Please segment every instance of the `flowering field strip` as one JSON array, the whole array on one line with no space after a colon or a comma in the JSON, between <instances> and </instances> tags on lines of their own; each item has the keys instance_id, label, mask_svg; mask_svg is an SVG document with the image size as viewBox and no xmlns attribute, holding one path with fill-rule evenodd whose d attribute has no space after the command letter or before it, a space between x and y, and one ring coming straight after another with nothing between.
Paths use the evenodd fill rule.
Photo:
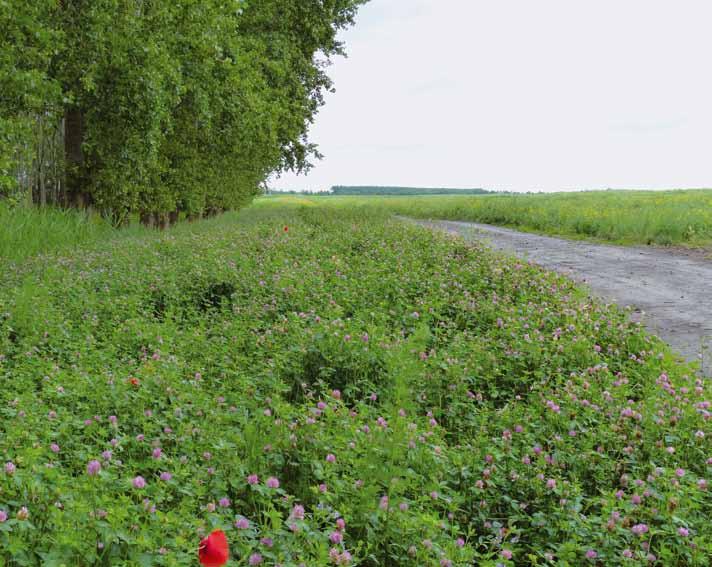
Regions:
<instances>
[{"instance_id":1,"label":"flowering field strip","mask_svg":"<svg viewBox=\"0 0 712 567\"><path fill-rule=\"evenodd\" d=\"M614 308L593 301L566 279L474 245L389 220L387 210L261 203L241 213L171 231L97 243L70 257L47 256L0 275L0 564L14 565L197 565L200 559L220 563L227 557L220 529L229 543L230 565L310 566L619 565L708 565L712 549L712 494L707 486L712 469L709 386L674 361L667 348Z\"/></svg>"},{"instance_id":2,"label":"flowering field strip","mask_svg":"<svg viewBox=\"0 0 712 567\"><path fill-rule=\"evenodd\" d=\"M589 238L625 244L679 245L697 247L709 247L712 243L712 190L687 190L683 191L601 191L521 195L394 197L338 197L316 198L340 207L373 204L403 215L424 219L457 220L508 226L523 230L575 238Z\"/></svg>"}]
</instances>

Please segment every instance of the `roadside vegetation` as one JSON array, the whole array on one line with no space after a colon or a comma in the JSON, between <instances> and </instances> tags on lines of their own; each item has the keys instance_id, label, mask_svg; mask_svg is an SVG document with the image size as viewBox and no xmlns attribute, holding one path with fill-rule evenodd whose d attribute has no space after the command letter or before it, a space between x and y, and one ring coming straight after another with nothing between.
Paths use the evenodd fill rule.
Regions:
<instances>
[{"instance_id":1,"label":"roadside vegetation","mask_svg":"<svg viewBox=\"0 0 712 567\"><path fill-rule=\"evenodd\" d=\"M38 208L28 207L12 207L0 201L0 265L6 266L8 262L18 262L31 256L61 250L67 252L78 246L96 242L118 236L118 231L98 215L90 215L70 209L63 210L51 207ZM134 233L139 230L135 227L130 230L125 230L121 233Z\"/></svg>"},{"instance_id":2,"label":"roadside vegetation","mask_svg":"<svg viewBox=\"0 0 712 567\"><path fill-rule=\"evenodd\" d=\"M600 191L540 194L464 196L436 196L399 198L395 197L338 197L342 205L376 205L397 214L423 219L459 220L506 226L521 230L574 238L586 238L625 244L636 244L670 246L709 247L712 243L712 190L683 190L677 191Z\"/></svg>"},{"instance_id":3,"label":"roadside vegetation","mask_svg":"<svg viewBox=\"0 0 712 567\"><path fill-rule=\"evenodd\" d=\"M90 237L78 251L33 257L0 274L0 458L0 562L9 565L196 565L200 539L216 528L226 532L233 565L397 565L427 566L504 565L707 565L712 551L712 513L709 385L672 357L667 347L628 320L626 313L593 300L563 277L474 245L392 220L391 209L341 207L290 197L258 200L251 208L169 231Z\"/></svg>"}]
</instances>

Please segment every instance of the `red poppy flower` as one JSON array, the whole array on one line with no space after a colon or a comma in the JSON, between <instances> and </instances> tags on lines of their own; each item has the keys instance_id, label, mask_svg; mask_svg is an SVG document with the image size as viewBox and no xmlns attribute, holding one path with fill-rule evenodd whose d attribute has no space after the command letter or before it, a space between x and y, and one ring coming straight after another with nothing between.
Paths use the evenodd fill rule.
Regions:
<instances>
[{"instance_id":1,"label":"red poppy flower","mask_svg":"<svg viewBox=\"0 0 712 567\"><path fill-rule=\"evenodd\" d=\"M220 567L226 564L229 558L229 547L225 533L221 530L215 530L200 542L198 553L200 563L205 567Z\"/></svg>"},{"instance_id":2,"label":"red poppy flower","mask_svg":"<svg viewBox=\"0 0 712 567\"><path fill-rule=\"evenodd\" d=\"M131 385L137 387L141 384L140 383L139 379L135 377L132 377L128 380Z\"/></svg>"},{"instance_id":3,"label":"red poppy flower","mask_svg":"<svg viewBox=\"0 0 712 567\"><path fill-rule=\"evenodd\" d=\"M288 226L284 226L284 229L283 227L284 232L288 232L289 228L288 230Z\"/></svg>"}]
</instances>

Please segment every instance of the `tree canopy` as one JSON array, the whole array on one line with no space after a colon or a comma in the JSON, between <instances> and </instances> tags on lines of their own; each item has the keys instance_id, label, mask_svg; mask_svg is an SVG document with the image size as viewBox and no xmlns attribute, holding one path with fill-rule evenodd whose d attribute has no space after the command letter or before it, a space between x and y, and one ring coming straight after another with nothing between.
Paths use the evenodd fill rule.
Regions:
<instances>
[{"instance_id":1,"label":"tree canopy","mask_svg":"<svg viewBox=\"0 0 712 567\"><path fill-rule=\"evenodd\" d=\"M305 171L320 154L307 137L308 129L323 101L323 93L333 87L325 71L331 58L345 53L337 32L353 24L358 7L368 0L119 0L0 0L0 25L5 32L0 38L0 195L29 198L37 202L55 202L78 207L94 207L120 225L133 212L163 224L169 213L195 215L234 208L250 200L270 173L286 170Z\"/></svg>"}]
</instances>

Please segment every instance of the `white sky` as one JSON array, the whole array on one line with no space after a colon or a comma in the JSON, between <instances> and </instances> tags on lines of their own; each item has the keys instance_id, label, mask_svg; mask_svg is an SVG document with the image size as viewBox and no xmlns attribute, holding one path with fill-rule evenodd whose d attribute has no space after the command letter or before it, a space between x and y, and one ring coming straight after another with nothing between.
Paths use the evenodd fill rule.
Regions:
<instances>
[{"instance_id":1,"label":"white sky","mask_svg":"<svg viewBox=\"0 0 712 567\"><path fill-rule=\"evenodd\" d=\"M614 187L619 188L712 187L712 0L373 0L360 11L356 27L343 34L350 57L337 60L330 70L337 92L327 98L310 135L325 156L307 176L286 175L270 184L275 188L323 190L333 185L394 185L448 187L481 187L506 190L561 190Z\"/></svg>"}]
</instances>

